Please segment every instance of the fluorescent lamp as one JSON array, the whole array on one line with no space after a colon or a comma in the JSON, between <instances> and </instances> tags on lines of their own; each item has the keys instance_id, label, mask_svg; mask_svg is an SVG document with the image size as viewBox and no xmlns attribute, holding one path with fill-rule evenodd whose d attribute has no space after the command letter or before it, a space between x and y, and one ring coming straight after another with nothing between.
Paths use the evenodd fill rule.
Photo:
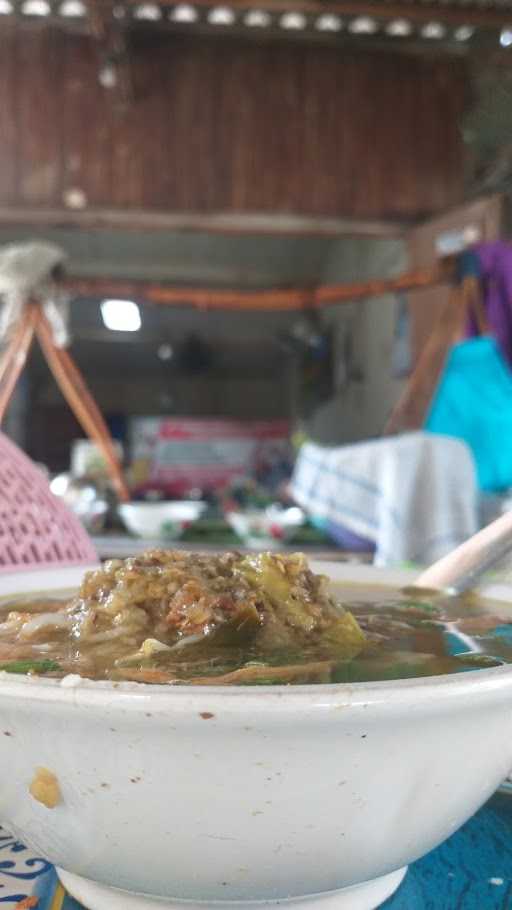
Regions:
<instances>
[{"instance_id":1,"label":"fluorescent lamp","mask_svg":"<svg viewBox=\"0 0 512 910\"><path fill-rule=\"evenodd\" d=\"M103 301L100 306L102 318L105 326L109 329L113 331L135 332L139 330L142 324L140 312L138 305L134 302L130 300L109 299Z\"/></svg>"}]
</instances>

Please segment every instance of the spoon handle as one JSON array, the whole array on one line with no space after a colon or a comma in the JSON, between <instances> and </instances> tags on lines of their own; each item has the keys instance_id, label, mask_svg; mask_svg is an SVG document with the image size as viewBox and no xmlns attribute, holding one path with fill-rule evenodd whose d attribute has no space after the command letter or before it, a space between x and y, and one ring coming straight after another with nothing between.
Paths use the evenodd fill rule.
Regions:
<instances>
[{"instance_id":1,"label":"spoon handle","mask_svg":"<svg viewBox=\"0 0 512 910\"><path fill-rule=\"evenodd\" d=\"M479 576L498 562L512 549L512 511L504 514L467 540L457 548L421 573L415 583L416 587L429 588L448 589L453 593L459 593L472 587Z\"/></svg>"}]
</instances>

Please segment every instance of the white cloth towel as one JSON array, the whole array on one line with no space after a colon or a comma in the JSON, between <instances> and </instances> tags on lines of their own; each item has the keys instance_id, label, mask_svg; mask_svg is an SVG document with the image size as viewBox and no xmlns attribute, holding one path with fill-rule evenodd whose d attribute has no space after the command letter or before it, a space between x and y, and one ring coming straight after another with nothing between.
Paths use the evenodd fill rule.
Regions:
<instances>
[{"instance_id":1,"label":"white cloth towel","mask_svg":"<svg viewBox=\"0 0 512 910\"><path fill-rule=\"evenodd\" d=\"M478 530L478 498L475 468L471 452L465 443L453 438L419 432L335 448L325 448L312 443L303 444L298 456L291 485L291 492L297 502L314 518L334 524L376 544L375 564L383 566L413 562L419 564L429 564L444 555Z\"/></svg>"}]
</instances>

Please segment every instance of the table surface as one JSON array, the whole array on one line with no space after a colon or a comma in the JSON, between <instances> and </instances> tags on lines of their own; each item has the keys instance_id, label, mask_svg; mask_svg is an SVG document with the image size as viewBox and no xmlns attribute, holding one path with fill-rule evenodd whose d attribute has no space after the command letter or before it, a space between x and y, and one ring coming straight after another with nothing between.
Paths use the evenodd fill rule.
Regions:
<instances>
[{"instance_id":1,"label":"table surface","mask_svg":"<svg viewBox=\"0 0 512 910\"><path fill-rule=\"evenodd\" d=\"M456 833L438 848L411 866L403 883L396 893L382 905L381 910L512 910L512 795L498 793Z\"/></svg>"},{"instance_id":2,"label":"table surface","mask_svg":"<svg viewBox=\"0 0 512 910\"><path fill-rule=\"evenodd\" d=\"M382 905L381 910L512 910L512 795L499 792L482 809L445 843L411 866L404 881L396 893ZM79 904L66 894L58 883L54 869L42 860L34 859L29 851L0 829L0 908L7 910L15 910L17 903L28 895L37 896L36 910L84 910Z\"/></svg>"}]
</instances>

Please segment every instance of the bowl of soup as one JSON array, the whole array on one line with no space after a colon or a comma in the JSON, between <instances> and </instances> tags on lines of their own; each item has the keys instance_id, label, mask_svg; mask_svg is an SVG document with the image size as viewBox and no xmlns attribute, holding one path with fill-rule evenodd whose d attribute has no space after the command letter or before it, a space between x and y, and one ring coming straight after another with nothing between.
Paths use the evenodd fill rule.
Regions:
<instances>
[{"instance_id":1,"label":"bowl of soup","mask_svg":"<svg viewBox=\"0 0 512 910\"><path fill-rule=\"evenodd\" d=\"M185 902L230 905L257 901L366 910L379 905L399 886L408 865L448 837L486 801L512 767L511 588L495 587L459 600L403 591L414 576L361 566L321 563L308 567L302 556L271 553L215 557L154 551L129 561L113 561L83 579L83 568L0 576L0 819L7 829L57 865L63 883L89 910L167 910Z\"/></svg>"}]
</instances>

